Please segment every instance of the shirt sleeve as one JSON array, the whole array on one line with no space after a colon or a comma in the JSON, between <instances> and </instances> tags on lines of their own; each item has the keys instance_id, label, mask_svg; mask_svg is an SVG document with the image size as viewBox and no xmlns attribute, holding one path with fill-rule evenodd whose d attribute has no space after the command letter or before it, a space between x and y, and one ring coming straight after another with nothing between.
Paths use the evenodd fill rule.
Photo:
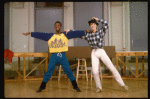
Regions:
<instances>
[{"instance_id":1,"label":"shirt sleeve","mask_svg":"<svg viewBox=\"0 0 150 99\"><path fill-rule=\"evenodd\" d=\"M108 28L108 22L105 20L101 19L97 21L102 23L102 28L104 33L106 33L106 31Z\"/></svg>"},{"instance_id":2,"label":"shirt sleeve","mask_svg":"<svg viewBox=\"0 0 150 99\"><path fill-rule=\"evenodd\" d=\"M53 35L55 33L51 33L41 32L31 32L31 37L32 37L44 40L44 41L48 41Z\"/></svg>"},{"instance_id":3,"label":"shirt sleeve","mask_svg":"<svg viewBox=\"0 0 150 99\"><path fill-rule=\"evenodd\" d=\"M76 38L81 37L85 35L85 31L83 30L76 30L74 31L72 30L68 32L66 36L68 39Z\"/></svg>"},{"instance_id":4,"label":"shirt sleeve","mask_svg":"<svg viewBox=\"0 0 150 99\"><path fill-rule=\"evenodd\" d=\"M80 38L87 40L87 34L85 34L85 35Z\"/></svg>"},{"instance_id":5,"label":"shirt sleeve","mask_svg":"<svg viewBox=\"0 0 150 99\"><path fill-rule=\"evenodd\" d=\"M81 38L86 40L86 38L87 37L83 36Z\"/></svg>"}]
</instances>

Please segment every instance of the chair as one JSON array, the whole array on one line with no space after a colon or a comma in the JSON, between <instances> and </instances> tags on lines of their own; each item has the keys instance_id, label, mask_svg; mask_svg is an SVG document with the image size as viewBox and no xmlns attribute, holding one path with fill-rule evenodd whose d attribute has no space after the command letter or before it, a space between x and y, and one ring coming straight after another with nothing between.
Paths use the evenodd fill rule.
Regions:
<instances>
[{"instance_id":1,"label":"chair","mask_svg":"<svg viewBox=\"0 0 150 99\"><path fill-rule=\"evenodd\" d=\"M60 64L59 70L58 81L60 81L61 71L63 71L62 66Z\"/></svg>"},{"instance_id":2,"label":"chair","mask_svg":"<svg viewBox=\"0 0 150 99\"><path fill-rule=\"evenodd\" d=\"M87 67L86 63L86 59L84 58L80 59L78 59L77 74L76 79L77 82L78 80L78 76L81 75L86 75L87 82L88 80ZM79 74L80 71L82 71L82 74ZM80 61L82 61L82 65L81 66ZM83 74L83 72L84 71L87 73ZM83 63L84 63L84 64L83 65ZM83 68L80 68L81 67Z\"/></svg>"}]
</instances>

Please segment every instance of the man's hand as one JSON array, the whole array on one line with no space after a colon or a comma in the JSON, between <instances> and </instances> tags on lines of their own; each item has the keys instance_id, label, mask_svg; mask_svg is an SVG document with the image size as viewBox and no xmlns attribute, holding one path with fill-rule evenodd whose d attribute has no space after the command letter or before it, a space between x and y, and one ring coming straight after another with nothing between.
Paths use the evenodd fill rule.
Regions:
<instances>
[{"instance_id":1,"label":"man's hand","mask_svg":"<svg viewBox=\"0 0 150 99\"><path fill-rule=\"evenodd\" d=\"M86 33L88 33L92 32L92 30L85 30Z\"/></svg>"},{"instance_id":2,"label":"man's hand","mask_svg":"<svg viewBox=\"0 0 150 99\"><path fill-rule=\"evenodd\" d=\"M28 33L21 33L26 36L31 34L31 32L26 32Z\"/></svg>"},{"instance_id":3,"label":"man's hand","mask_svg":"<svg viewBox=\"0 0 150 99\"><path fill-rule=\"evenodd\" d=\"M66 35L70 30L72 29L67 29L66 31Z\"/></svg>"},{"instance_id":4,"label":"man's hand","mask_svg":"<svg viewBox=\"0 0 150 99\"><path fill-rule=\"evenodd\" d=\"M95 19L97 22L99 19L94 17L91 19Z\"/></svg>"}]
</instances>

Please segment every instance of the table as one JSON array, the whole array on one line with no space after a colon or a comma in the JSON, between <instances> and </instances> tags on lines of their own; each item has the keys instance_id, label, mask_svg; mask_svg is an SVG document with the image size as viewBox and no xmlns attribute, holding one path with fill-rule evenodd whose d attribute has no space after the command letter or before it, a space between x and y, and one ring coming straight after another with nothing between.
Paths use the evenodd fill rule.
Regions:
<instances>
[{"instance_id":1,"label":"table","mask_svg":"<svg viewBox=\"0 0 150 99\"><path fill-rule=\"evenodd\" d=\"M118 71L118 60L128 69L129 69L130 72L133 73L136 78L140 77L147 69L144 70L144 56L148 56L148 51L117 51L116 54L116 68ZM133 72L132 71L119 57L120 56L136 56L136 74ZM142 71L139 75L138 72L138 56L142 56L142 67L143 73Z\"/></svg>"},{"instance_id":2,"label":"table","mask_svg":"<svg viewBox=\"0 0 150 99\"><path fill-rule=\"evenodd\" d=\"M14 67L14 69L19 75L18 74L19 78L22 77L25 81L26 79L39 65L39 73L41 76L41 71L40 67L41 63L43 63L45 60L45 70L47 70L48 64L48 53L34 52L14 52L13 58L14 57L18 57L18 69L17 71ZM26 75L26 68L25 57L46 57L36 66ZM20 74L20 57L23 57L23 75ZM12 64L8 64L12 67L13 68Z\"/></svg>"},{"instance_id":3,"label":"table","mask_svg":"<svg viewBox=\"0 0 150 99\"><path fill-rule=\"evenodd\" d=\"M13 58L14 57L18 57L18 69L17 71L14 67L14 69L18 74L18 76L23 78L25 81L27 77L38 67L39 67L39 75L41 75L40 65L45 61L45 70L47 70L48 64L48 53L34 52L14 52ZM116 68L118 71L118 61L119 61L128 69L129 69L130 72L134 74L133 75L137 78L139 78L147 69L144 70L144 56L148 56L148 51L117 51L116 53L115 51L116 59ZM90 47L83 47L75 49L76 47L74 48L69 48L71 49L67 52L66 53L67 58L88 58L92 55L89 55L92 53L89 53L90 49ZM27 74L26 73L26 68L25 57L46 57L36 66ZM136 56L136 74L133 72L132 71L119 57L120 56ZM139 75L138 72L138 56L142 56L142 67L143 73L142 71ZM20 57L23 57L23 75L20 74ZM106 51L108 55L109 57L109 55L108 51ZM13 67L10 63L9 65L13 68ZM108 49L110 49L109 47ZM111 50L110 52L112 52ZM85 54L86 53L88 54Z\"/></svg>"}]
</instances>

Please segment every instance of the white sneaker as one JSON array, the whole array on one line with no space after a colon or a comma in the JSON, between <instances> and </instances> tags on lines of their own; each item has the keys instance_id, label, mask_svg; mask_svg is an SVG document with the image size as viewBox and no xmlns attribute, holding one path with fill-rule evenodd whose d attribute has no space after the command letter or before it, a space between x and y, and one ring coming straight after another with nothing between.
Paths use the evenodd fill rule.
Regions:
<instances>
[{"instance_id":1,"label":"white sneaker","mask_svg":"<svg viewBox=\"0 0 150 99\"><path fill-rule=\"evenodd\" d=\"M125 85L123 86L126 91L128 91L128 86Z\"/></svg>"},{"instance_id":2,"label":"white sneaker","mask_svg":"<svg viewBox=\"0 0 150 99\"><path fill-rule=\"evenodd\" d=\"M98 93L102 91L103 90L98 88L96 91L96 93Z\"/></svg>"}]
</instances>

